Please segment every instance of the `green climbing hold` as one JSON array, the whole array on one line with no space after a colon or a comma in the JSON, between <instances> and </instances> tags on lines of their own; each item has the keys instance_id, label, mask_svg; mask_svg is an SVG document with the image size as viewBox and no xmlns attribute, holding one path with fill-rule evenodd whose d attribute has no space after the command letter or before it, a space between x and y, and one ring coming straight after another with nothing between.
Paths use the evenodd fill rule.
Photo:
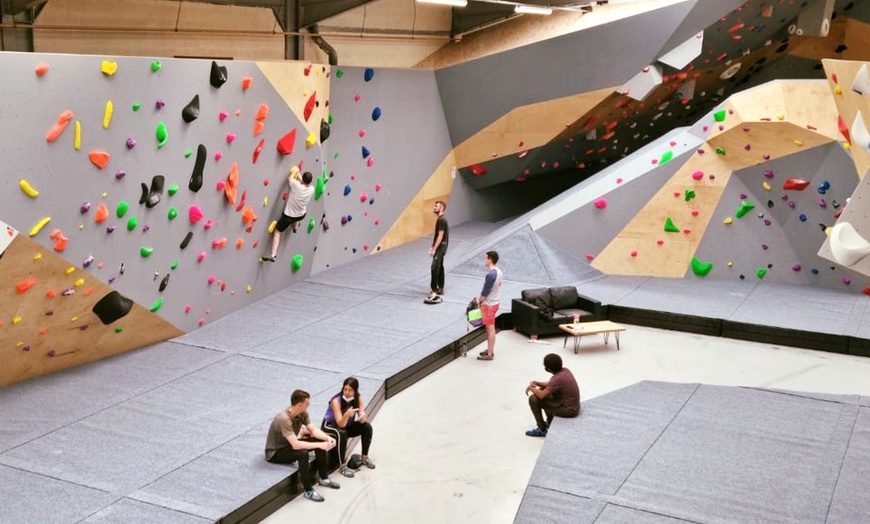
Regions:
<instances>
[{"instance_id":1,"label":"green climbing hold","mask_svg":"<svg viewBox=\"0 0 870 524\"><path fill-rule=\"evenodd\" d=\"M175 259L170 266L170 269L173 270L177 269L179 263L178 259Z\"/></svg>"},{"instance_id":2,"label":"green climbing hold","mask_svg":"<svg viewBox=\"0 0 870 524\"><path fill-rule=\"evenodd\" d=\"M694 190L688 189L684 191L684 197L686 202L690 201L696 197L696 194Z\"/></svg>"},{"instance_id":3,"label":"green climbing hold","mask_svg":"<svg viewBox=\"0 0 870 524\"><path fill-rule=\"evenodd\" d=\"M158 148L164 147L168 140L168 132L167 125L162 121L158 123L156 130L156 138L158 142Z\"/></svg>"},{"instance_id":4,"label":"green climbing hold","mask_svg":"<svg viewBox=\"0 0 870 524\"><path fill-rule=\"evenodd\" d=\"M127 212L129 207L129 204L125 201L120 201L116 209L116 215L118 218L122 218Z\"/></svg>"},{"instance_id":5,"label":"green climbing hold","mask_svg":"<svg viewBox=\"0 0 870 524\"><path fill-rule=\"evenodd\" d=\"M153 247L149 247L143 246L141 247L140 248L140 256L143 258L147 258L153 253L154 249Z\"/></svg>"},{"instance_id":6,"label":"green climbing hold","mask_svg":"<svg viewBox=\"0 0 870 524\"><path fill-rule=\"evenodd\" d=\"M669 216L666 220L664 227L664 231L672 233L679 233L680 229L675 225L670 217Z\"/></svg>"},{"instance_id":7,"label":"green climbing hold","mask_svg":"<svg viewBox=\"0 0 870 524\"><path fill-rule=\"evenodd\" d=\"M665 164L673 159L673 152L670 150L664 153L661 157L659 161L659 165Z\"/></svg>"},{"instance_id":8,"label":"green climbing hold","mask_svg":"<svg viewBox=\"0 0 870 524\"><path fill-rule=\"evenodd\" d=\"M754 210L755 205L749 201L743 200L740 206L735 213L736 218L741 218L748 214L753 208Z\"/></svg>"},{"instance_id":9,"label":"green climbing hold","mask_svg":"<svg viewBox=\"0 0 870 524\"><path fill-rule=\"evenodd\" d=\"M169 186L167 190L167 193L171 196L175 195L179 189L179 185L178 184L174 184L170 186Z\"/></svg>"},{"instance_id":10,"label":"green climbing hold","mask_svg":"<svg viewBox=\"0 0 870 524\"><path fill-rule=\"evenodd\" d=\"M756 275L759 279L763 279L765 276L767 272L768 271L764 268L759 268L756 273Z\"/></svg>"},{"instance_id":11,"label":"green climbing hold","mask_svg":"<svg viewBox=\"0 0 870 524\"><path fill-rule=\"evenodd\" d=\"M169 211L168 212L168 216L169 220L173 220L177 217L178 213L177 209L174 207L170 207Z\"/></svg>"},{"instance_id":12,"label":"green climbing hold","mask_svg":"<svg viewBox=\"0 0 870 524\"><path fill-rule=\"evenodd\" d=\"M156 72L160 70L162 66L162 63L158 60L156 60L151 63L150 67L152 72Z\"/></svg>"},{"instance_id":13,"label":"green climbing hold","mask_svg":"<svg viewBox=\"0 0 870 524\"><path fill-rule=\"evenodd\" d=\"M164 300L164 297L160 297L154 302L150 308L150 312L155 312L160 309L160 308L163 304Z\"/></svg>"},{"instance_id":14,"label":"green climbing hold","mask_svg":"<svg viewBox=\"0 0 870 524\"><path fill-rule=\"evenodd\" d=\"M319 199L323 194L326 181L323 177L319 177L316 182L315 186L315 190L314 194L315 200L319 200Z\"/></svg>"},{"instance_id":15,"label":"green climbing hold","mask_svg":"<svg viewBox=\"0 0 870 524\"><path fill-rule=\"evenodd\" d=\"M184 153L184 157L187 158L188 158L192 155L193 151L191 149L187 149Z\"/></svg>"},{"instance_id":16,"label":"green climbing hold","mask_svg":"<svg viewBox=\"0 0 870 524\"><path fill-rule=\"evenodd\" d=\"M331 114L329 114L327 120L330 125L333 123L333 115Z\"/></svg>"},{"instance_id":17,"label":"green climbing hold","mask_svg":"<svg viewBox=\"0 0 870 524\"><path fill-rule=\"evenodd\" d=\"M316 223L314 218L313 217L309 220L307 228L307 233L310 234L315 227Z\"/></svg>"},{"instance_id":18,"label":"green climbing hold","mask_svg":"<svg viewBox=\"0 0 870 524\"><path fill-rule=\"evenodd\" d=\"M340 79L341 78L345 75L344 74L343 70L339 69L338 69L335 74L336 77Z\"/></svg>"},{"instance_id":19,"label":"green climbing hold","mask_svg":"<svg viewBox=\"0 0 870 524\"><path fill-rule=\"evenodd\" d=\"M132 109L134 112L138 112L141 107L142 104L139 102L137 102L132 105Z\"/></svg>"},{"instance_id":20,"label":"green climbing hold","mask_svg":"<svg viewBox=\"0 0 870 524\"><path fill-rule=\"evenodd\" d=\"M334 155L334 159L337 159L339 156L339 152L335 152Z\"/></svg>"},{"instance_id":21,"label":"green climbing hold","mask_svg":"<svg viewBox=\"0 0 870 524\"><path fill-rule=\"evenodd\" d=\"M723 108L723 110L716 111L714 114L714 120L717 122L721 122L725 121L726 117L726 112Z\"/></svg>"},{"instance_id":22,"label":"green climbing hold","mask_svg":"<svg viewBox=\"0 0 870 524\"><path fill-rule=\"evenodd\" d=\"M116 333L120 333L123 332L124 328L119 326L120 327L116 327L115 330Z\"/></svg>"},{"instance_id":23,"label":"green climbing hold","mask_svg":"<svg viewBox=\"0 0 870 524\"><path fill-rule=\"evenodd\" d=\"M696 257L693 257L691 261L691 267L692 271L696 276L700 277L704 277L709 274L713 267L713 262L703 262L699 261Z\"/></svg>"},{"instance_id":24,"label":"green climbing hold","mask_svg":"<svg viewBox=\"0 0 870 524\"><path fill-rule=\"evenodd\" d=\"M716 151L717 155L724 156L726 155L725 149L723 147L719 146L716 149Z\"/></svg>"},{"instance_id":25,"label":"green climbing hold","mask_svg":"<svg viewBox=\"0 0 870 524\"><path fill-rule=\"evenodd\" d=\"M292 257L290 265L291 270L294 274L301 268L304 262L304 258L303 255L297 253Z\"/></svg>"},{"instance_id":26,"label":"green climbing hold","mask_svg":"<svg viewBox=\"0 0 870 524\"><path fill-rule=\"evenodd\" d=\"M131 217L128 221L126 226L128 231L132 231L137 227L138 223L138 219L135 217Z\"/></svg>"}]
</instances>

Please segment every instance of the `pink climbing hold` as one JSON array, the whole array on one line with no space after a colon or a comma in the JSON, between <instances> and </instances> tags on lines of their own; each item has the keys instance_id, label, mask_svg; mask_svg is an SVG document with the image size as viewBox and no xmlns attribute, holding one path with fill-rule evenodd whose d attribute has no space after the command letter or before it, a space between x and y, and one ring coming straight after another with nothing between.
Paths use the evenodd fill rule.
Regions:
<instances>
[{"instance_id":1,"label":"pink climbing hold","mask_svg":"<svg viewBox=\"0 0 870 524\"><path fill-rule=\"evenodd\" d=\"M692 174L692 178L697 181L703 180L702 179L704 175L702 171L697 171Z\"/></svg>"},{"instance_id":2,"label":"pink climbing hold","mask_svg":"<svg viewBox=\"0 0 870 524\"><path fill-rule=\"evenodd\" d=\"M184 309L185 313L189 313L191 311L192 307L190 305L186 305Z\"/></svg>"},{"instance_id":3,"label":"pink climbing hold","mask_svg":"<svg viewBox=\"0 0 870 524\"><path fill-rule=\"evenodd\" d=\"M375 191L378 192L381 190L382 186L381 184L375 184Z\"/></svg>"},{"instance_id":4,"label":"pink climbing hold","mask_svg":"<svg viewBox=\"0 0 870 524\"><path fill-rule=\"evenodd\" d=\"M621 184L623 181L623 179L621 178L617 178L616 180L616 184Z\"/></svg>"},{"instance_id":5,"label":"pink climbing hold","mask_svg":"<svg viewBox=\"0 0 870 524\"><path fill-rule=\"evenodd\" d=\"M658 239L657 242L657 244L661 246L662 245L664 244L664 240L662 239Z\"/></svg>"},{"instance_id":6,"label":"pink climbing hold","mask_svg":"<svg viewBox=\"0 0 870 524\"><path fill-rule=\"evenodd\" d=\"M595 200L594 204L596 208L601 209L603 209L607 207L607 203L608 203L606 198L600 198L596 200Z\"/></svg>"},{"instance_id":7,"label":"pink climbing hold","mask_svg":"<svg viewBox=\"0 0 870 524\"><path fill-rule=\"evenodd\" d=\"M219 191L223 191L226 185L226 182L223 180L220 180L216 181L216 190Z\"/></svg>"},{"instance_id":8,"label":"pink climbing hold","mask_svg":"<svg viewBox=\"0 0 870 524\"><path fill-rule=\"evenodd\" d=\"M360 129L359 134L360 138L361 138L365 137L366 131L365 129Z\"/></svg>"},{"instance_id":9,"label":"pink climbing hold","mask_svg":"<svg viewBox=\"0 0 870 524\"><path fill-rule=\"evenodd\" d=\"M370 167L374 164L374 160L373 157L370 156L367 160L366 164L369 168Z\"/></svg>"},{"instance_id":10,"label":"pink climbing hold","mask_svg":"<svg viewBox=\"0 0 870 524\"><path fill-rule=\"evenodd\" d=\"M209 285L213 284L216 280L216 276L214 275L209 275L207 279L207 281Z\"/></svg>"},{"instance_id":11,"label":"pink climbing hold","mask_svg":"<svg viewBox=\"0 0 870 524\"><path fill-rule=\"evenodd\" d=\"M221 160L222 156L222 152L219 151L215 153L214 157L215 161L217 161Z\"/></svg>"},{"instance_id":12,"label":"pink climbing hold","mask_svg":"<svg viewBox=\"0 0 870 524\"><path fill-rule=\"evenodd\" d=\"M366 192L362 192L364 193L361 193L359 198L360 200L360 202L365 202L368 200L368 196Z\"/></svg>"},{"instance_id":13,"label":"pink climbing hold","mask_svg":"<svg viewBox=\"0 0 870 524\"><path fill-rule=\"evenodd\" d=\"M379 218L375 218L374 221L374 225L379 225L380 221L380 219Z\"/></svg>"},{"instance_id":14,"label":"pink climbing hold","mask_svg":"<svg viewBox=\"0 0 870 524\"><path fill-rule=\"evenodd\" d=\"M213 225L213 223L211 219L208 219L203 225L204 229L209 230Z\"/></svg>"},{"instance_id":15,"label":"pink climbing hold","mask_svg":"<svg viewBox=\"0 0 870 524\"><path fill-rule=\"evenodd\" d=\"M197 261L200 262L204 261L207 255L206 254L204 251L201 251L197 257Z\"/></svg>"},{"instance_id":16,"label":"pink climbing hold","mask_svg":"<svg viewBox=\"0 0 870 524\"><path fill-rule=\"evenodd\" d=\"M361 95L357 94L354 97L354 101L359 102L361 99Z\"/></svg>"},{"instance_id":17,"label":"pink climbing hold","mask_svg":"<svg viewBox=\"0 0 870 524\"><path fill-rule=\"evenodd\" d=\"M636 257L638 255L638 251L634 250L633 249L630 253L631 257Z\"/></svg>"},{"instance_id":18,"label":"pink climbing hold","mask_svg":"<svg viewBox=\"0 0 870 524\"><path fill-rule=\"evenodd\" d=\"M369 244L363 244L363 249L367 251L369 248L370 247Z\"/></svg>"},{"instance_id":19,"label":"pink climbing hold","mask_svg":"<svg viewBox=\"0 0 870 524\"><path fill-rule=\"evenodd\" d=\"M219 113L219 121L223 122L224 121L229 117L228 113L223 111Z\"/></svg>"},{"instance_id":20,"label":"pink climbing hold","mask_svg":"<svg viewBox=\"0 0 870 524\"><path fill-rule=\"evenodd\" d=\"M593 254L589 253L587 253L586 256L587 261L592 261L595 257Z\"/></svg>"},{"instance_id":21,"label":"pink climbing hold","mask_svg":"<svg viewBox=\"0 0 870 524\"><path fill-rule=\"evenodd\" d=\"M195 224L199 222L204 216L201 209L197 205L193 204L189 208L188 216L191 224Z\"/></svg>"},{"instance_id":22,"label":"pink climbing hold","mask_svg":"<svg viewBox=\"0 0 870 524\"><path fill-rule=\"evenodd\" d=\"M205 320L204 318L200 318L198 321L198 325L201 326L203 326L205 324Z\"/></svg>"},{"instance_id":23,"label":"pink climbing hold","mask_svg":"<svg viewBox=\"0 0 870 524\"><path fill-rule=\"evenodd\" d=\"M233 143L236 138L236 134L234 133L228 133L226 136L226 142L229 144Z\"/></svg>"}]
</instances>

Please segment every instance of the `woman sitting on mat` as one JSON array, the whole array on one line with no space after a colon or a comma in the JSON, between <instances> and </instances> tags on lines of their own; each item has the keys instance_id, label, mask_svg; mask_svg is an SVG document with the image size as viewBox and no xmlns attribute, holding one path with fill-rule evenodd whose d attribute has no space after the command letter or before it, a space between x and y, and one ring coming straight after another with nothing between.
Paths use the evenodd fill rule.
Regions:
<instances>
[{"instance_id":1,"label":"woman sitting on mat","mask_svg":"<svg viewBox=\"0 0 870 524\"><path fill-rule=\"evenodd\" d=\"M368 458L368 454L373 434L373 429L367 418L363 401L359 393L359 381L352 376L344 380L341 392L331 398L322 425L322 429L330 434L335 435L338 443L339 455L342 465L339 472L344 476L350 478L354 476L354 471L345 461L347 439L343 439L339 429L345 429L347 438L362 436L362 445L361 464L371 469L375 469L375 464Z\"/></svg>"}]
</instances>

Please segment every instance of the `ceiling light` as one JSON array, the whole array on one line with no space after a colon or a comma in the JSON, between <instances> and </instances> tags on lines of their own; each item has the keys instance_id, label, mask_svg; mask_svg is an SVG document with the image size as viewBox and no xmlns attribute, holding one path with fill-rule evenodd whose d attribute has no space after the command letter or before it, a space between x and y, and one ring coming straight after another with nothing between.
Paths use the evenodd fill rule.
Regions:
<instances>
[{"instance_id":1,"label":"ceiling light","mask_svg":"<svg viewBox=\"0 0 870 524\"><path fill-rule=\"evenodd\" d=\"M457 7L466 7L469 0L415 0L419 3L428 3L432 4L445 5Z\"/></svg>"},{"instance_id":2,"label":"ceiling light","mask_svg":"<svg viewBox=\"0 0 870 524\"><path fill-rule=\"evenodd\" d=\"M543 6L521 5L517 5L515 8L515 13L520 14L548 15L551 15L553 11L552 8Z\"/></svg>"}]
</instances>

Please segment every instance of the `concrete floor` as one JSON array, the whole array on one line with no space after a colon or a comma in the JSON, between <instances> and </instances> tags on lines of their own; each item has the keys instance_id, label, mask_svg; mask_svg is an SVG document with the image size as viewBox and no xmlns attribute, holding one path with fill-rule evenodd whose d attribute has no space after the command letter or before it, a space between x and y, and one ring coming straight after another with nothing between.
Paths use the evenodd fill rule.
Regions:
<instances>
[{"instance_id":1,"label":"concrete floor","mask_svg":"<svg viewBox=\"0 0 870 524\"><path fill-rule=\"evenodd\" d=\"M351 480L334 473L331 477L341 483L341 490L319 488L326 502L314 503L299 497L263 521L270 524L298 522L373 524L387 522L436 523L459 522L512 523L544 439L525 437L524 431L535 426L523 390L530 380L546 380L550 376L543 370L542 359L546 353L557 352L576 376L584 400L645 380L751 386L844 394L870 395L870 359L631 326L621 335L621 350L617 352L613 338L606 347L601 336L583 337L579 354L573 354L571 339L563 350L561 337L547 338L548 344L530 343L519 333L507 331L498 334L495 361L476 361L479 347L387 401L376 417L371 455L378 469L361 471Z\"/></svg>"}]
</instances>

